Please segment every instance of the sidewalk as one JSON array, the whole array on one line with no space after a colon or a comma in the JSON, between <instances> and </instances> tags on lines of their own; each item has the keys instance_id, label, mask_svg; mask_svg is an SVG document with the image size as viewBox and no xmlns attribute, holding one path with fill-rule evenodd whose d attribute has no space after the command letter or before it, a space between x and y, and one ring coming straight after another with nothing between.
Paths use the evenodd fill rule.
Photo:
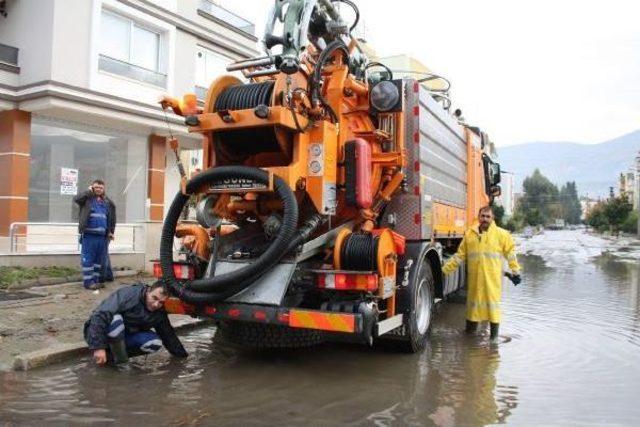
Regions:
<instances>
[{"instance_id":1,"label":"sidewalk","mask_svg":"<svg viewBox=\"0 0 640 427\"><path fill-rule=\"evenodd\" d=\"M28 293L36 296L31 298L14 300L0 299L0 370L25 369L52 363L63 357L70 357L85 351L83 336L83 326L92 310L108 295L120 286L140 282L151 283L154 279L148 276L117 279L100 291L86 291L79 282L48 286L41 286L8 293L2 296L7 297L25 296L18 293ZM192 324L196 320L186 316L172 316L171 321L174 325L187 323Z\"/></svg>"}]
</instances>

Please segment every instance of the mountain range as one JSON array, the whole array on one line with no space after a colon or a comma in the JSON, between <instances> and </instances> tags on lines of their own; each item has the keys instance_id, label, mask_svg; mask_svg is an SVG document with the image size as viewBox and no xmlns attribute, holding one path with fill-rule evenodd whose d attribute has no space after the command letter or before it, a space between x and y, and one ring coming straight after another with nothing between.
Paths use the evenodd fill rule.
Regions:
<instances>
[{"instance_id":1,"label":"mountain range","mask_svg":"<svg viewBox=\"0 0 640 427\"><path fill-rule=\"evenodd\" d=\"M515 173L515 193L522 192L522 181L537 168L548 178L559 187L568 181L576 181L579 196L603 197L608 195L611 185L617 192L620 173L628 170L634 163L640 149L640 130L638 130L608 141L595 144L584 144L568 142L535 142L503 147L498 147L498 156L502 171Z\"/></svg>"}]
</instances>

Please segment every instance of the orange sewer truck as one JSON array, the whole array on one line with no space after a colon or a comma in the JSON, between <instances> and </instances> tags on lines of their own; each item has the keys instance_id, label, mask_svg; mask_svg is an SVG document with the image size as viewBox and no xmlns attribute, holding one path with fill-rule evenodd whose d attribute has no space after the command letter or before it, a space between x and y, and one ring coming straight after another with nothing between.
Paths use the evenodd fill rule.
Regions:
<instances>
[{"instance_id":1,"label":"orange sewer truck","mask_svg":"<svg viewBox=\"0 0 640 427\"><path fill-rule=\"evenodd\" d=\"M466 228L472 223L478 210L499 195L500 166L491 159L488 139L481 130L461 124L449 111L446 91L429 88L416 79L394 79L392 71L382 63L369 61L356 38L350 35L354 25L346 24L335 6L339 3L356 8L352 1L306 0L277 0L267 23L263 57L235 62L227 70L244 74L244 79L229 75L219 76L209 87L203 107L197 104L194 95L185 95L181 100L165 97L161 105L184 117L190 131L202 134L204 141L204 171L184 182L169 209L163 227L157 274L165 280L173 295L166 304L167 311L215 319L221 333L236 343L261 347L299 347L338 337L370 344L383 338L406 350L416 352L424 347L430 329L433 304L464 285L464 270L444 278L440 266L455 252ZM194 200L197 221L179 221L189 201Z\"/></svg>"}]
</instances>

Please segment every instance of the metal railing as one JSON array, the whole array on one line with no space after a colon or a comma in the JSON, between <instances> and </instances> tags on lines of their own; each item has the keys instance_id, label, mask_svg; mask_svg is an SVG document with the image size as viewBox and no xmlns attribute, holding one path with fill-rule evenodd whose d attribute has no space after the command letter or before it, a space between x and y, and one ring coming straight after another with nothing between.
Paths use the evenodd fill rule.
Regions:
<instances>
[{"instance_id":1,"label":"metal railing","mask_svg":"<svg viewBox=\"0 0 640 427\"><path fill-rule=\"evenodd\" d=\"M250 35L255 35L255 25L251 22L224 8L214 3L210 0L200 0L198 8L198 12L214 18L227 24L230 26Z\"/></svg>"},{"instance_id":2,"label":"metal railing","mask_svg":"<svg viewBox=\"0 0 640 427\"><path fill-rule=\"evenodd\" d=\"M154 70L148 69L101 54L99 56L99 69L106 72L126 77L156 86L166 88L167 82L167 75Z\"/></svg>"},{"instance_id":3,"label":"metal railing","mask_svg":"<svg viewBox=\"0 0 640 427\"><path fill-rule=\"evenodd\" d=\"M78 223L26 222L15 222L10 225L9 232L9 253L79 253L81 249L80 236L77 231ZM136 245L144 245L143 235L144 231L144 224L127 223L118 223L116 227L115 240L108 246L111 253L120 253L139 252L145 248L138 249Z\"/></svg>"},{"instance_id":4,"label":"metal railing","mask_svg":"<svg viewBox=\"0 0 640 427\"><path fill-rule=\"evenodd\" d=\"M18 66L18 59L19 49L11 46L5 45L0 43L0 62L14 66Z\"/></svg>"}]
</instances>

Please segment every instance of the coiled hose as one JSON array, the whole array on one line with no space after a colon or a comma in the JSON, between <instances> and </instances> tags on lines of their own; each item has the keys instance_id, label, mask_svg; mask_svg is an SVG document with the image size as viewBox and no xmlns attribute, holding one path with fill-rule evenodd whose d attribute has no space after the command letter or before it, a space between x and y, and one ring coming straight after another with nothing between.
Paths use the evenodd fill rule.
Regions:
<instances>
[{"instance_id":1,"label":"coiled hose","mask_svg":"<svg viewBox=\"0 0 640 427\"><path fill-rule=\"evenodd\" d=\"M283 220L277 236L267 250L251 264L241 269L215 277L196 280L182 284L177 281L173 269L173 242L178 219L190 196L178 192L171 205L164 223L161 237L160 252L160 257L163 279L173 293L184 301L193 304L206 304L221 301L239 292L249 286L260 276L274 267L277 262L291 249L290 245L296 231L298 220L298 206L293 192L286 182L279 177L274 175L274 191L283 203ZM269 177L266 171L256 168L244 166L223 166L210 169L196 176L186 184L186 193L191 194L204 187L218 181L228 179L245 179L268 185Z\"/></svg>"},{"instance_id":2,"label":"coiled hose","mask_svg":"<svg viewBox=\"0 0 640 427\"><path fill-rule=\"evenodd\" d=\"M341 268L348 270L363 271L375 271L377 268L377 256L379 241L379 237L367 232L351 233L345 240L342 245L341 254L342 263Z\"/></svg>"},{"instance_id":3,"label":"coiled hose","mask_svg":"<svg viewBox=\"0 0 640 427\"><path fill-rule=\"evenodd\" d=\"M230 110L239 110L255 108L260 105L270 106L275 83L274 81L265 81L267 82L245 84L241 85L231 86L222 91L215 101L215 111Z\"/></svg>"}]
</instances>

